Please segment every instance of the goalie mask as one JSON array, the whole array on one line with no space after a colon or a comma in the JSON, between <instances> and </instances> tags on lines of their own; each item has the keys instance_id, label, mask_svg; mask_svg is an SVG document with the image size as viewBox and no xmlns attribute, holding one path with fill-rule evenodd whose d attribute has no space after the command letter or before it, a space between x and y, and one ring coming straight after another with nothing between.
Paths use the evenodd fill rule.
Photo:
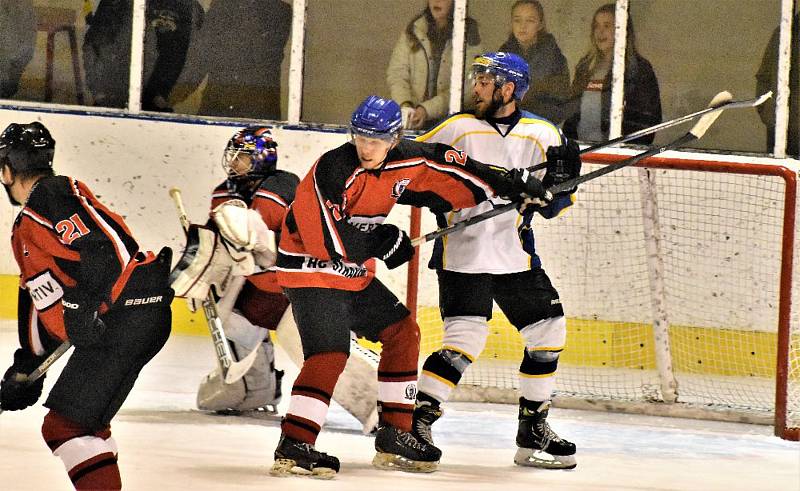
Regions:
<instances>
[{"instance_id":1,"label":"goalie mask","mask_svg":"<svg viewBox=\"0 0 800 491\"><path fill-rule=\"evenodd\" d=\"M228 188L233 193L239 194L246 198L255 191L256 183L275 172L278 158L277 151L277 144L272 136L271 128L260 126L252 126L237 131L228 142L222 158L222 166L228 176Z\"/></svg>"}]
</instances>

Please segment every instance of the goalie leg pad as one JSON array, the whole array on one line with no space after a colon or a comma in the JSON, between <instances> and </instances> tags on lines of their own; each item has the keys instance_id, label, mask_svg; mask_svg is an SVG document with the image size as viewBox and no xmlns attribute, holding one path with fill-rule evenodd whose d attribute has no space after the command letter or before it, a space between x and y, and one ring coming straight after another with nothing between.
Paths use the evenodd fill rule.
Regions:
<instances>
[{"instance_id":1,"label":"goalie leg pad","mask_svg":"<svg viewBox=\"0 0 800 491\"><path fill-rule=\"evenodd\" d=\"M560 352L564 349L566 338L566 321L563 315L542 320L525 327L520 331L525 340L526 346L520 369L520 393L525 399L537 401L545 401L550 399L553 391Z\"/></svg>"},{"instance_id":2,"label":"goalie leg pad","mask_svg":"<svg viewBox=\"0 0 800 491\"><path fill-rule=\"evenodd\" d=\"M233 311L224 329L227 337L232 345L232 353L237 361L248 354L254 349L258 349L258 353L252 366L242 379L232 384L225 384L217 367L202 381L198 390L197 403L199 409L213 411L236 410L241 411L276 405L280 402L281 392L279 385L280 375L274 365L274 348L268 335L267 330L254 325L236 311Z\"/></svg>"},{"instance_id":3,"label":"goalie leg pad","mask_svg":"<svg viewBox=\"0 0 800 491\"><path fill-rule=\"evenodd\" d=\"M480 354L483 350L488 336L488 326L486 317L474 316L454 316L445 318L444 325L444 336L442 349L431 354L424 363L419 382L419 390L441 402L448 400L452 391L459 382L461 377L468 367Z\"/></svg>"}]
</instances>

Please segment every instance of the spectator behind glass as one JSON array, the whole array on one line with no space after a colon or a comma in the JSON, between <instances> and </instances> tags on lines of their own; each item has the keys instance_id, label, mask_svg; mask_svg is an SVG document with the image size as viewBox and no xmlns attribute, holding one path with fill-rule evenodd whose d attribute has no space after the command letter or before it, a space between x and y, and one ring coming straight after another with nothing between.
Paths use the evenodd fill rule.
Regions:
<instances>
[{"instance_id":1,"label":"spectator behind glass","mask_svg":"<svg viewBox=\"0 0 800 491\"><path fill-rule=\"evenodd\" d=\"M518 0L511 9L511 19L512 31L507 41L500 47L499 51L516 53L526 60L530 68L530 88L519 107L558 124L564 120L564 106L569 93L569 71L566 59L557 44L553 35L547 31L543 7L538 0Z\"/></svg>"},{"instance_id":2,"label":"spectator behind glass","mask_svg":"<svg viewBox=\"0 0 800 491\"><path fill-rule=\"evenodd\" d=\"M32 0L0 0L0 99L10 99L16 94L23 71L34 55L37 27L37 23Z\"/></svg>"},{"instance_id":3,"label":"spectator behind glass","mask_svg":"<svg viewBox=\"0 0 800 491\"><path fill-rule=\"evenodd\" d=\"M612 81L612 65L614 42L615 7L613 3L601 6L595 13L592 20L590 37L591 45L588 53L578 62L570 92L569 115L563 126L564 135L583 141L598 142L608 140ZM625 61L622 133L627 134L660 123L662 117L659 88L657 80L651 64L637 52L632 21L629 16L627 27L627 40ZM632 141L632 143L648 144L653 141L655 135L647 135Z\"/></svg>"},{"instance_id":4,"label":"spectator behind glass","mask_svg":"<svg viewBox=\"0 0 800 491\"><path fill-rule=\"evenodd\" d=\"M409 22L405 30L400 36L393 50L386 73L391 98L401 103L404 115L404 126L409 129L420 129L429 127L448 113L450 93L453 17L453 0L428 0L425 10ZM466 60L471 61L482 52L477 22L473 19L466 18Z\"/></svg>"},{"instance_id":5,"label":"spectator behind glass","mask_svg":"<svg viewBox=\"0 0 800 491\"><path fill-rule=\"evenodd\" d=\"M281 120L281 66L284 54L284 48L291 30L292 6L280 0L214 0L205 16L203 26L197 38L193 40L184 73L173 97L176 103L182 101L200 86L206 76L208 77L198 112L202 115L277 120Z\"/></svg>"},{"instance_id":6,"label":"spectator behind glass","mask_svg":"<svg viewBox=\"0 0 800 491\"><path fill-rule=\"evenodd\" d=\"M796 156L800 155L799 149L800 141L800 127L798 121L800 114L800 78L798 75L800 71L800 14L795 14L792 23L791 46L791 66L789 78L790 96L786 154ZM776 95L777 89L779 28L776 28L772 35L763 55L762 61L756 76L756 93L760 95L770 90ZM775 97L768 100L757 108L762 121L766 125L767 135L767 152L772 153L774 149L775 137Z\"/></svg>"},{"instance_id":7,"label":"spectator behind glass","mask_svg":"<svg viewBox=\"0 0 800 491\"><path fill-rule=\"evenodd\" d=\"M146 34L142 99L142 110L171 112L167 101L184 65L193 26L193 18L198 25L201 21L203 9L196 0L148 0L146 7ZM87 84L93 96L95 105L121 108L127 106L130 68L130 51L132 16L132 0L100 0L94 13L88 13L86 21L88 27L84 38L83 53ZM154 34L155 42L147 42Z\"/></svg>"}]
</instances>

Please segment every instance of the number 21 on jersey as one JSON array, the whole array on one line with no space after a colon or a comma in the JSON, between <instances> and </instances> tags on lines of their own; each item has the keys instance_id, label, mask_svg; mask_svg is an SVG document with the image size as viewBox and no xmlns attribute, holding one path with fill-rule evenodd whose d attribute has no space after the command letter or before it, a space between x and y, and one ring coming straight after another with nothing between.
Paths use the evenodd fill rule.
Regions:
<instances>
[{"instance_id":1,"label":"number 21 on jersey","mask_svg":"<svg viewBox=\"0 0 800 491\"><path fill-rule=\"evenodd\" d=\"M60 234L61 240L64 244L69 245L75 240L90 233L90 231L83 222L81 218L76 214L72 214L69 219L62 220L57 223L55 227L56 231Z\"/></svg>"}]
</instances>

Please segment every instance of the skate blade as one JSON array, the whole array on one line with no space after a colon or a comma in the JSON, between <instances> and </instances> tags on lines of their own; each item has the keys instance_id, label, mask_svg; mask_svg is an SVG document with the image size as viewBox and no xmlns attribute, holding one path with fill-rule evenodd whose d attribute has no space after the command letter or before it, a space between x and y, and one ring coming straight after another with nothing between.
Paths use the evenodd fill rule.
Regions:
<instances>
[{"instance_id":1,"label":"skate blade","mask_svg":"<svg viewBox=\"0 0 800 491\"><path fill-rule=\"evenodd\" d=\"M540 450L525 448L518 448L514 458L515 464L522 466L549 469L574 469L577 465L576 460L574 455L564 456L556 456Z\"/></svg>"},{"instance_id":2,"label":"skate blade","mask_svg":"<svg viewBox=\"0 0 800 491\"><path fill-rule=\"evenodd\" d=\"M377 452L372 462L373 466L379 469L386 470L393 470L416 473L430 473L436 471L438 467L438 461L430 462L420 461L416 461L394 454Z\"/></svg>"},{"instance_id":3,"label":"skate blade","mask_svg":"<svg viewBox=\"0 0 800 491\"><path fill-rule=\"evenodd\" d=\"M291 459L276 459L272 467L268 473L275 477L293 477L291 476L307 477L315 479L328 480L333 478L337 472L331 468L321 467L310 470L297 466L295 461Z\"/></svg>"}]
</instances>

